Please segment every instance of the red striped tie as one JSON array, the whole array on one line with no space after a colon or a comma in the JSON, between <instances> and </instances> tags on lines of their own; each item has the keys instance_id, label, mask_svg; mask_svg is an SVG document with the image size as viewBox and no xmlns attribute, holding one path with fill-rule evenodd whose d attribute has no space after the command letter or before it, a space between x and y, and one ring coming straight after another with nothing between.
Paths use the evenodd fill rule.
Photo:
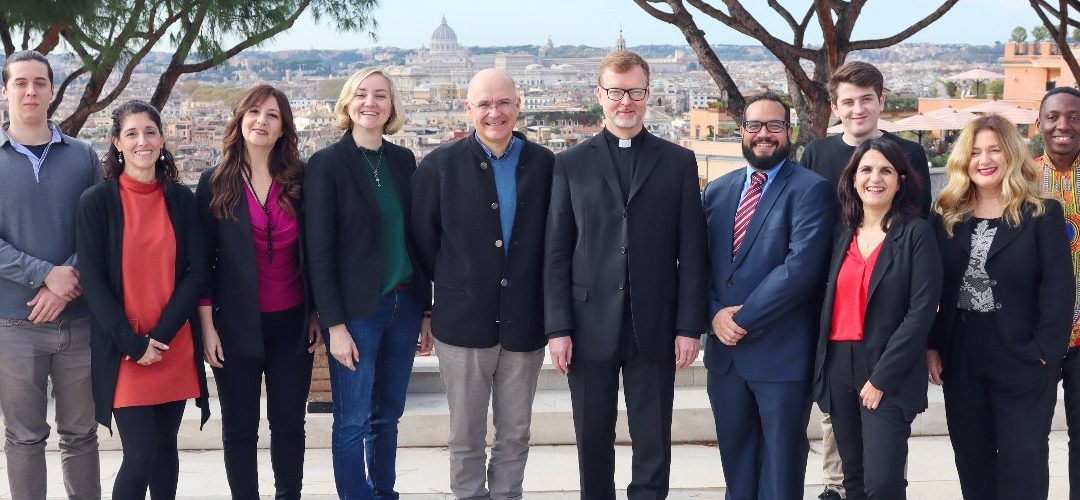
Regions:
<instances>
[{"instance_id":1,"label":"red striped tie","mask_svg":"<svg viewBox=\"0 0 1080 500\"><path fill-rule=\"evenodd\" d=\"M767 179L767 175L762 172L754 172L751 176L751 182L749 187L744 194L737 209L734 225L732 255L732 259L734 260L746 234L747 229L755 211L761 196L764 185Z\"/></svg>"}]
</instances>

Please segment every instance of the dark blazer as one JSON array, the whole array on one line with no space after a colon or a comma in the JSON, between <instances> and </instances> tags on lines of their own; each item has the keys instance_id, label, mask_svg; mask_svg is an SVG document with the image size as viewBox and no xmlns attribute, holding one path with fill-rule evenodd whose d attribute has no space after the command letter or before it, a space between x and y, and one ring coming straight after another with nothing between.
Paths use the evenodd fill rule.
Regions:
<instances>
[{"instance_id":1,"label":"dark blazer","mask_svg":"<svg viewBox=\"0 0 1080 500\"><path fill-rule=\"evenodd\" d=\"M913 413L921 412L927 408L927 364L925 355L928 335L934 319L941 292L941 260L933 230L923 219L912 218L891 224L870 277L863 331L863 346L871 383L896 405ZM822 308L814 376L814 397L824 412L831 412L826 364L838 275L855 232L841 223L836 228L824 304Z\"/></svg>"},{"instance_id":2,"label":"dark blazer","mask_svg":"<svg viewBox=\"0 0 1080 500\"><path fill-rule=\"evenodd\" d=\"M233 218L218 219L211 211L210 204L214 194L210 179L216 169L216 167L203 171L195 194L204 236L207 262L210 268L208 289L213 301L213 320L226 354L234 353L250 358L263 359L264 343L262 338L261 309L259 301L257 262L246 196L242 196L232 211ZM305 299L310 297L307 280L304 238L304 220L301 203L293 201L292 206L296 215L299 231L299 263ZM310 300L304 300L304 328L294 333L297 353L307 350L307 325Z\"/></svg>"},{"instance_id":3,"label":"dark blazer","mask_svg":"<svg viewBox=\"0 0 1080 500\"><path fill-rule=\"evenodd\" d=\"M308 161L304 183L305 203L307 208L305 234L309 276L322 328L345 323L349 319L369 316L375 312L381 293L382 259L381 222L375 195L366 171L369 167L359 151L349 130L338 142L315 153ZM410 219L410 179L416 167L415 157L410 150L383 140L383 148L402 208L407 250L410 256L413 270L412 289L421 303L429 303L430 288L416 259L415 246L408 227Z\"/></svg>"},{"instance_id":4,"label":"dark blazer","mask_svg":"<svg viewBox=\"0 0 1080 500\"><path fill-rule=\"evenodd\" d=\"M1023 221L1015 228L1004 220L999 226L987 257L986 267L996 304L998 329L1005 343L1018 358L1035 363L1044 360L1053 367L1065 354L1071 329L1076 287L1071 265L1070 249L1062 206L1055 200L1045 200L1045 213L1039 217L1032 217L1033 207L1025 207ZM946 236L940 215L936 213L930 218L938 241L944 272L943 290L939 311L929 337L929 348L938 350L943 358L946 372L948 367L950 335L956 328L959 288L970 257L973 222L970 218L954 227L952 238Z\"/></svg>"},{"instance_id":5,"label":"dark blazer","mask_svg":"<svg viewBox=\"0 0 1080 500\"><path fill-rule=\"evenodd\" d=\"M95 416L98 422L111 429L112 402L122 354L140 360L149 345L149 337L168 345L185 322L190 322L193 337L194 357L201 395L195 402L202 411L202 424L209 419L208 394L203 366L201 331L195 306L206 286L207 272L203 239L194 196L188 188L179 183L165 183L165 202L176 240L175 288L157 324L146 337L136 335L126 317L121 273L124 222L118 182L114 179L87 189L81 196L77 221L77 246L80 280L93 318L91 350L93 395L96 407Z\"/></svg>"},{"instance_id":6,"label":"dark blazer","mask_svg":"<svg viewBox=\"0 0 1080 500\"><path fill-rule=\"evenodd\" d=\"M734 220L746 175L743 167L709 183L703 193L708 229L708 239L712 270L708 306L710 321L721 308L743 305L734 317L735 322L748 332L736 346L727 346L711 335L705 349L705 365L712 371L723 374L731 367L745 380L767 382L809 381L820 319L819 314L832 231L837 212L833 187L821 176L786 160L759 201L739 251L733 261L731 253Z\"/></svg>"},{"instance_id":7,"label":"dark blazer","mask_svg":"<svg viewBox=\"0 0 1080 500\"><path fill-rule=\"evenodd\" d=\"M523 134L515 132L516 139L523 142L516 173L516 205L511 240L503 243L498 195L490 162L473 135L438 148L423 159L413 178L412 227L417 259L426 275L434 280L433 333L441 342L461 347L488 348L498 345L509 351L533 351L544 346L542 275L545 225L555 155L545 148L526 140Z\"/></svg>"},{"instance_id":8,"label":"dark blazer","mask_svg":"<svg viewBox=\"0 0 1080 500\"><path fill-rule=\"evenodd\" d=\"M545 265L545 329L550 337L571 335L575 359L606 361L615 356L623 320L623 307L629 292L633 326L639 352L647 359L658 361L674 360L674 335L698 338L705 328L704 308L707 271L704 219L700 203L697 164L693 152L645 132L628 200L624 202L616 171L603 133L556 156L546 234Z\"/></svg>"}]
</instances>

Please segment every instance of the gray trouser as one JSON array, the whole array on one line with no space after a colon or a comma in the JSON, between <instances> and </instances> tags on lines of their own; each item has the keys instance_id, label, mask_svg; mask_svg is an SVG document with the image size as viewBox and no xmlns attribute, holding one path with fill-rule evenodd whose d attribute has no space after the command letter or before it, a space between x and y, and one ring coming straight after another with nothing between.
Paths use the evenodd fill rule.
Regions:
<instances>
[{"instance_id":1,"label":"gray trouser","mask_svg":"<svg viewBox=\"0 0 1080 500\"><path fill-rule=\"evenodd\" d=\"M47 480L45 448L51 430L47 421L48 379L52 378L57 433L60 437L61 461L67 496L73 499L101 498L97 434L91 383L90 322L88 317L36 325L26 320L0 319L0 408L4 417L7 472L12 498L34 500L46 498Z\"/></svg>"},{"instance_id":2,"label":"gray trouser","mask_svg":"<svg viewBox=\"0 0 1080 500\"><path fill-rule=\"evenodd\" d=\"M450 412L450 433L449 437L451 490L457 499L517 499L522 497L522 484L529 448L531 416L538 375L544 359L544 349L528 352L510 352L498 346L486 349L457 347L438 342L436 348L441 374L446 390ZM495 434L489 462L486 455L487 412L490 399Z\"/></svg>"},{"instance_id":3,"label":"gray trouser","mask_svg":"<svg viewBox=\"0 0 1080 500\"><path fill-rule=\"evenodd\" d=\"M823 482L827 488L834 490L844 495L845 491L843 484L844 477L841 460L837 445L830 415L823 412L821 425L822 429Z\"/></svg>"}]
</instances>

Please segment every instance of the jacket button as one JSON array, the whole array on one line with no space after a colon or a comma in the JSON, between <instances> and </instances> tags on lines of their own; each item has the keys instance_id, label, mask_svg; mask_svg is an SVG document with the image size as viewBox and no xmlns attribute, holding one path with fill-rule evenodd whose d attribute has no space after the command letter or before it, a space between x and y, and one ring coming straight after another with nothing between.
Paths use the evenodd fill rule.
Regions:
<instances>
[{"instance_id":1,"label":"jacket button","mask_svg":"<svg viewBox=\"0 0 1080 500\"><path fill-rule=\"evenodd\" d=\"M992 287L998 286L997 285L997 281L993 279L992 279L988 281L988 285Z\"/></svg>"},{"instance_id":2,"label":"jacket button","mask_svg":"<svg viewBox=\"0 0 1080 500\"><path fill-rule=\"evenodd\" d=\"M622 254L626 254L627 252L627 251L626 247L620 247L620 253Z\"/></svg>"},{"instance_id":3,"label":"jacket button","mask_svg":"<svg viewBox=\"0 0 1080 500\"><path fill-rule=\"evenodd\" d=\"M625 286L624 284L619 284L618 286L618 290L624 290Z\"/></svg>"},{"instance_id":4,"label":"jacket button","mask_svg":"<svg viewBox=\"0 0 1080 500\"><path fill-rule=\"evenodd\" d=\"M999 302L995 304L995 309L1000 311L1001 310L1003 309L1003 304Z\"/></svg>"},{"instance_id":5,"label":"jacket button","mask_svg":"<svg viewBox=\"0 0 1080 500\"><path fill-rule=\"evenodd\" d=\"M500 239L495 241L495 247L499 248L503 247L503 241Z\"/></svg>"},{"instance_id":6,"label":"jacket button","mask_svg":"<svg viewBox=\"0 0 1080 500\"><path fill-rule=\"evenodd\" d=\"M509 285L509 281L505 278L500 280L500 284L502 287L506 287Z\"/></svg>"},{"instance_id":7,"label":"jacket button","mask_svg":"<svg viewBox=\"0 0 1080 500\"><path fill-rule=\"evenodd\" d=\"M486 162L481 162L480 164L480 168L483 169L487 169L488 167L488 163Z\"/></svg>"},{"instance_id":8,"label":"jacket button","mask_svg":"<svg viewBox=\"0 0 1080 500\"><path fill-rule=\"evenodd\" d=\"M726 284L729 288L733 287L734 284L732 280L728 280Z\"/></svg>"},{"instance_id":9,"label":"jacket button","mask_svg":"<svg viewBox=\"0 0 1080 500\"><path fill-rule=\"evenodd\" d=\"M490 205L492 209L497 209L499 208L499 204L496 202Z\"/></svg>"},{"instance_id":10,"label":"jacket button","mask_svg":"<svg viewBox=\"0 0 1080 500\"><path fill-rule=\"evenodd\" d=\"M627 211L625 210L621 213L622 218L626 218L627 216Z\"/></svg>"}]
</instances>

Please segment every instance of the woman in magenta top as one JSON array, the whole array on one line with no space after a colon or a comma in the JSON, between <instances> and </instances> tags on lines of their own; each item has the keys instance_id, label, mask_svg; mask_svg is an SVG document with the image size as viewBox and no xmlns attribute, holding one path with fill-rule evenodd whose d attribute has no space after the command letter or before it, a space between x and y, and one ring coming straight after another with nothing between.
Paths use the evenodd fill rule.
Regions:
<instances>
[{"instance_id":1,"label":"woman in magenta top","mask_svg":"<svg viewBox=\"0 0 1080 500\"><path fill-rule=\"evenodd\" d=\"M209 297L200 303L199 312L203 332L205 356L214 371L221 405L226 472L233 499L259 499L257 452L261 391L265 376L267 416L271 427L271 458L276 498L300 499L305 445L305 406L310 384L314 350L322 341L307 293L303 250L300 237L303 221L301 186L304 165L298 155L298 140L288 99L279 89L259 84L242 97L225 129L222 163L202 174L196 194L206 239L207 259L211 267Z\"/></svg>"},{"instance_id":2,"label":"woman in magenta top","mask_svg":"<svg viewBox=\"0 0 1080 500\"><path fill-rule=\"evenodd\" d=\"M113 111L112 143L103 163L106 181L87 190L80 199L77 232L78 265L93 319L91 365L97 420L108 427L114 419L123 447L123 460L115 479L112 492L113 499L143 499L148 489L153 498L175 498L178 474L177 436L187 399L195 399L202 410L203 423L209 415L200 343L193 320L196 301L205 286L206 270L202 237L193 194L178 181L178 171L171 155L164 147L161 119L156 109L143 101L128 101Z\"/></svg>"},{"instance_id":3,"label":"woman in magenta top","mask_svg":"<svg viewBox=\"0 0 1080 500\"><path fill-rule=\"evenodd\" d=\"M860 145L843 171L837 188L843 217L835 233L815 365L814 395L822 410L831 415L844 473L844 484L848 499L905 499L906 481L904 474L911 421L927 407L926 346L941 290L941 262L931 226L916 216L922 181L900 148L887 138L876 138Z\"/></svg>"}]
</instances>

